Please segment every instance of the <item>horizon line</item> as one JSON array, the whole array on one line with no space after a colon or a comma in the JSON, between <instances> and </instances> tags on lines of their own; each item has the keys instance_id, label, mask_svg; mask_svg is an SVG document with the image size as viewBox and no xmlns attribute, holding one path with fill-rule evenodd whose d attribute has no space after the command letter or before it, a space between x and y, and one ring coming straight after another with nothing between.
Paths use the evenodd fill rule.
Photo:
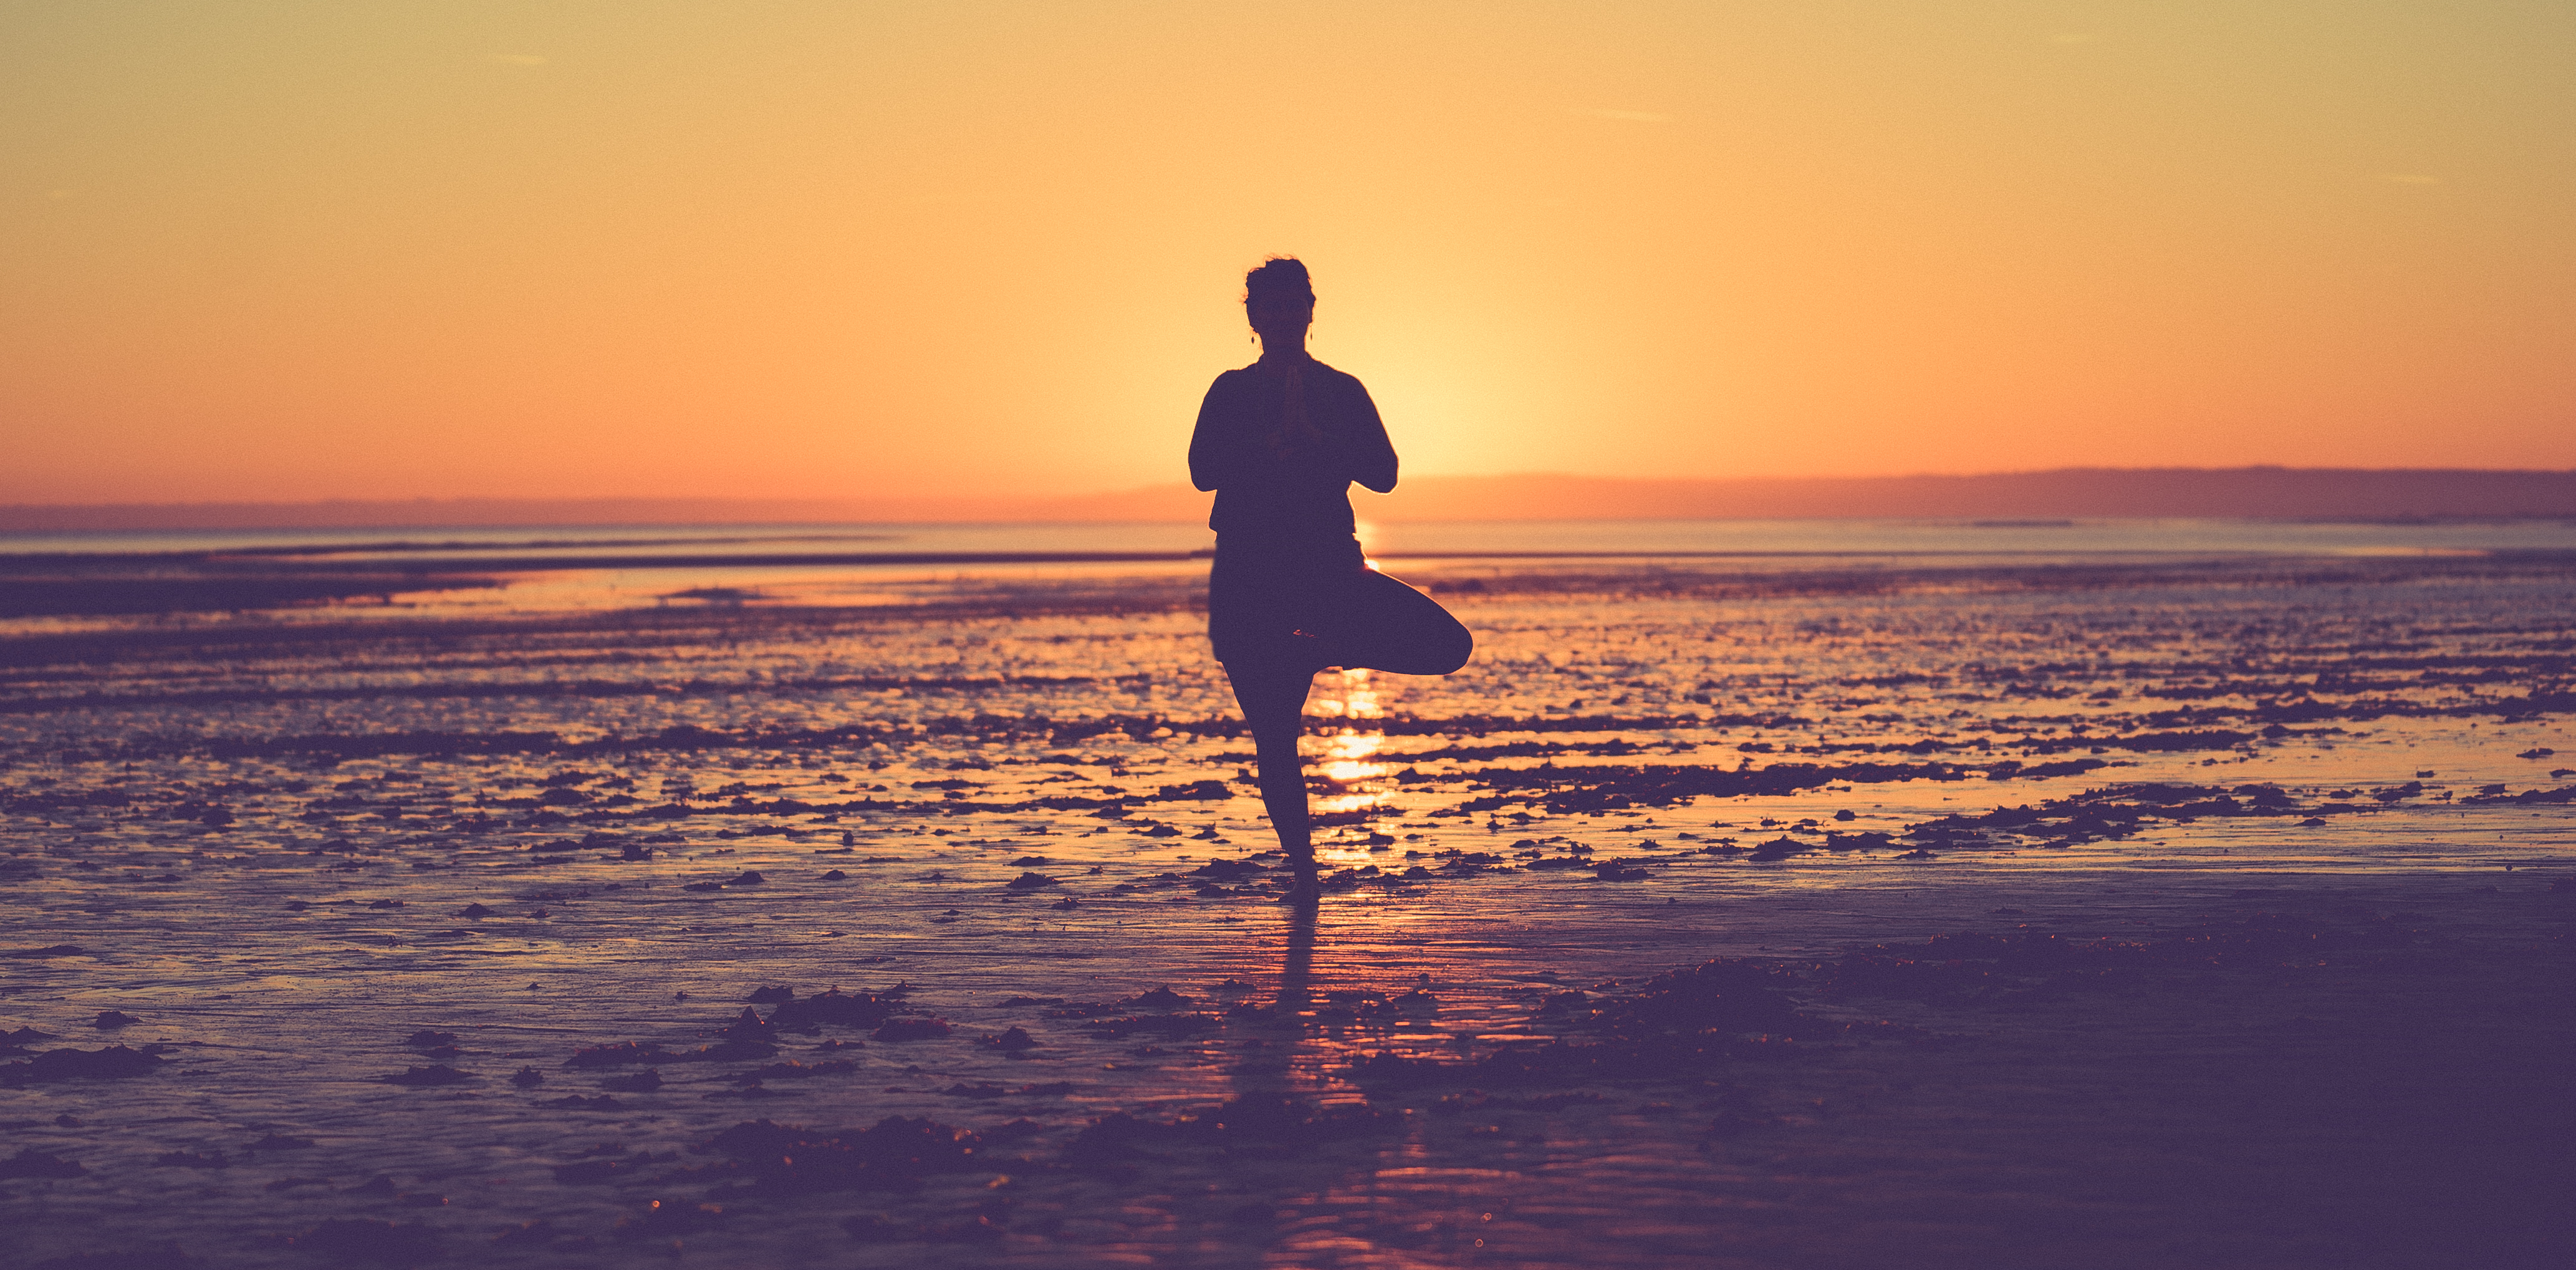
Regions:
<instances>
[{"instance_id":1,"label":"horizon line","mask_svg":"<svg viewBox=\"0 0 2576 1270\"><path fill-rule=\"evenodd\" d=\"M1534 472L1479 475L1416 475L1388 495L1362 495L1352 510L1370 523L1852 519L1909 520L2234 518L2297 521L2335 520L2568 518L2576 515L2576 471L2545 469L2408 468L2300 468L2260 465L2228 468L2058 468L1996 473L1818 477L1636 477ZM838 525L1187 523L1207 517L1210 496L1175 481L1127 489L1054 494L860 493L834 497L654 496L348 498L137 503L0 504L0 533L486 528L585 525Z\"/></svg>"},{"instance_id":2,"label":"horizon line","mask_svg":"<svg viewBox=\"0 0 2576 1270\"><path fill-rule=\"evenodd\" d=\"M808 504L877 502L1050 502L1149 494L1187 487L1184 481L1166 481L1061 492L980 493L720 494L430 494L408 495L0 502L0 511L167 510L210 508L373 506L436 504ZM2272 473L2307 476L2421 476L2576 477L2576 468L2294 466L2285 464L2244 464L2218 467L2178 465L2119 466L2086 465L1965 472L1921 472L1851 475L1621 475L1545 470L1486 473L1408 472L1406 481L1497 481L1534 479L1652 484L1799 484L1974 480L2060 476L2177 474L2216 475Z\"/></svg>"}]
</instances>

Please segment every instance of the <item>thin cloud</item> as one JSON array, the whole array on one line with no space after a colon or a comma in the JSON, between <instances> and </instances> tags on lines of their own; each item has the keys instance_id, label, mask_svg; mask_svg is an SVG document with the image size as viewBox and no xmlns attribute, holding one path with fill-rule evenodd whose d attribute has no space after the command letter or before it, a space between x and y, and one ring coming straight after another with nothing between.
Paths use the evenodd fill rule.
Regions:
<instances>
[{"instance_id":1,"label":"thin cloud","mask_svg":"<svg viewBox=\"0 0 2576 1270\"><path fill-rule=\"evenodd\" d=\"M517 66L542 66L548 62L544 56L529 54L493 54L487 59L495 64Z\"/></svg>"},{"instance_id":2,"label":"thin cloud","mask_svg":"<svg viewBox=\"0 0 2576 1270\"><path fill-rule=\"evenodd\" d=\"M1654 124L1669 124L1675 122L1674 116L1659 113L1610 109L1578 109L1574 113L1588 117L1627 122Z\"/></svg>"}]
</instances>

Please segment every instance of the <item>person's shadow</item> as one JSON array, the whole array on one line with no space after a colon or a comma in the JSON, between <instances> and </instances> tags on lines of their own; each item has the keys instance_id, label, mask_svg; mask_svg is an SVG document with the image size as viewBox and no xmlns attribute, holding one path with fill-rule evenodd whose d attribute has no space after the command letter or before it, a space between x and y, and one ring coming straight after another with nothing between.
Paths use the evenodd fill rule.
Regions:
<instances>
[{"instance_id":1,"label":"person's shadow","mask_svg":"<svg viewBox=\"0 0 2576 1270\"><path fill-rule=\"evenodd\" d=\"M1298 1099L1293 1079L1293 1065L1304 1038L1304 1016L1313 1003L1313 965L1318 937L1318 909L1312 904L1289 904L1287 935L1277 989L1269 1007L1252 1027L1238 1029L1261 1043L1256 1054L1236 1064L1231 1073L1236 1101L1276 1103Z\"/></svg>"},{"instance_id":2,"label":"person's shadow","mask_svg":"<svg viewBox=\"0 0 2576 1270\"><path fill-rule=\"evenodd\" d=\"M1314 906L1291 905L1277 989L1264 1010L1236 1016L1225 1030L1239 1045L1229 1076L1234 1096L1217 1114L1225 1123L1247 1131L1248 1149L1233 1158L1233 1180L1247 1200L1225 1227L1227 1235L1263 1249L1262 1264L1311 1264L1306 1254L1347 1248L1352 1241L1389 1249L1417 1247L1438 1232L1384 1225L1385 1214L1372 1200L1353 1210L1345 1200L1376 1194L1375 1175L1386 1162L1385 1153L1422 1132L1384 1102L1372 1107L1318 1105L1328 1073L1315 1064L1343 1065L1357 1054L1328 1037L1308 1037L1319 999L1327 996L1315 982L1320 923ZM1506 1150L1498 1139L1474 1141L1462 1155L1453 1145L1443 1163L1477 1171L1506 1167L1495 1153Z\"/></svg>"},{"instance_id":3,"label":"person's shadow","mask_svg":"<svg viewBox=\"0 0 2576 1270\"><path fill-rule=\"evenodd\" d=\"M1318 935L1318 906L1310 904L1290 905L1290 919L1276 1006L1286 1016L1292 1019L1311 1004L1312 966Z\"/></svg>"}]
</instances>

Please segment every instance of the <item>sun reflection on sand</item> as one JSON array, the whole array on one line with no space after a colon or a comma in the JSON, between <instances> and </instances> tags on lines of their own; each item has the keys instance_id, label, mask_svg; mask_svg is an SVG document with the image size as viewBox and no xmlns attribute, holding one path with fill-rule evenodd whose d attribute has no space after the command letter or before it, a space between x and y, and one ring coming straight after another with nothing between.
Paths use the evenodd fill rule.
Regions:
<instances>
[{"instance_id":1,"label":"sun reflection on sand","mask_svg":"<svg viewBox=\"0 0 2576 1270\"><path fill-rule=\"evenodd\" d=\"M1371 672L1366 669L1332 669L1319 676L1308 707L1310 713L1330 718L1372 719L1385 717L1380 689L1372 682Z\"/></svg>"},{"instance_id":2,"label":"sun reflection on sand","mask_svg":"<svg viewBox=\"0 0 2576 1270\"><path fill-rule=\"evenodd\" d=\"M1337 783L1348 784L1384 775L1385 765L1364 761L1376 753L1385 738L1377 734L1361 735L1347 731L1331 742L1331 758L1324 768L1326 776Z\"/></svg>"},{"instance_id":3,"label":"sun reflection on sand","mask_svg":"<svg viewBox=\"0 0 2576 1270\"><path fill-rule=\"evenodd\" d=\"M1352 787L1384 777L1387 765L1372 761L1386 741L1383 733L1363 733L1345 727L1339 735L1329 739L1321 768L1322 775L1337 786ZM1345 792L1316 800L1316 811L1327 814L1353 812L1384 803L1385 795L1381 790L1353 788Z\"/></svg>"},{"instance_id":4,"label":"sun reflection on sand","mask_svg":"<svg viewBox=\"0 0 2576 1270\"><path fill-rule=\"evenodd\" d=\"M1387 741L1384 733L1346 727L1324 741L1323 752L1318 756L1320 774L1342 791L1315 800L1314 810L1320 814L1353 813L1383 805L1387 796L1383 790L1362 787L1363 783L1377 781L1387 775L1387 765L1373 761ZM1384 718L1384 708L1367 669L1345 669L1319 678L1319 699L1312 708L1315 714L1357 721Z\"/></svg>"}]
</instances>

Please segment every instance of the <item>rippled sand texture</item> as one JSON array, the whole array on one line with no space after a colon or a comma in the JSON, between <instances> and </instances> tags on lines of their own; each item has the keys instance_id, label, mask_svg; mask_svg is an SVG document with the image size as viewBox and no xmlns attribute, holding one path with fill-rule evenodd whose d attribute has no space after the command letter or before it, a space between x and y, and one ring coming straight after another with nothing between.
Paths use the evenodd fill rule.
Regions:
<instances>
[{"instance_id":1,"label":"rippled sand texture","mask_svg":"<svg viewBox=\"0 0 2576 1270\"><path fill-rule=\"evenodd\" d=\"M163 1246L213 1265L612 1265L673 1255L720 1265L1103 1264L2409 1264L2414 1238L2510 1261L2559 1236L2528 1221L2464 1217L2564 1176L2564 1060L2576 577L2548 561L1765 574L1615 570L1427 575L1480 638L1471 669L1445 680L1323 676L1309 746L1331 880L1318 918L1287 910L1222 676L1170 579L976 582L901 616L822 608L592 611L555 618L236 621L28 631L0 644L8 934L0 963L0 1213L28 1259ZM2463 1072L2504 1101L2451 1105ZM2353 1171L2372 1142L2405 1167Z\"/></svg>"}]
</instances>

